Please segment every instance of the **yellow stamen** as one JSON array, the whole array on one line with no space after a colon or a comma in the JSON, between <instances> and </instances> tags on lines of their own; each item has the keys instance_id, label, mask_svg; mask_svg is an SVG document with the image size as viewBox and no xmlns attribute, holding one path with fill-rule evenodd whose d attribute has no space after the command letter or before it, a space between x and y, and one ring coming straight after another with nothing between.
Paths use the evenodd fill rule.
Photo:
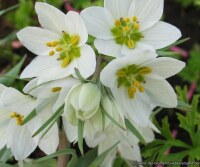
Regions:
<instances>
[{"instance_id":1,"label":"yellow stamen","mask_svg":"<svg viewBox=\"0 0 200 167\"><path fill-rule=\"evenodd\" d=\"M121 24L120 20L116 20L115 23L115 24L118 28Z\"/></svg>"},{"instance_id":2,"label":"yellow stamen","mask_svg":"<svg viewBox=\"0 0 200 167\"><path fill-rule=\"evenodd\" d=\"M126 23L129 23L130 22L130 18L127 17L125 20Z\"/></svg>"},{"instance_id":3,"label":"yellow stamen","mask_svg":"<svg viewBox=\"0 0 200 167\"><path fill-rule=\"evenodd\" d=\"M77 45L78 44L80 40L80 36L78 35L73 35L71 38L70 43L73 45Z\"/></svg>"},{"instance_id":4,"label":"yellow stamen","mask_svg":"<svg viewBox=\"0 0 200 167\"><path fill-rule=\"evenodd\" d=\"M136 80L137 81L133 81L135 82L133 83L135 87L139 87L140 85L140 83Z\"/></svg>"},{"instance_id":5,"label":"yellow stamen","mask_svg":"<svg viewBox=\"0 0 200 167\"><path fill-rule=\"evenodd\" d=\"M123 77L127 74L122 70L118 70L116 74L118 77Z\"/></svg>"},{"instance_id":6,"label":"yellow stamen","mask_svg":"<svg viewBox=\"0 0 200 167\"><path fill-rule=\"evenodd\" d=\"M49 52L49 56L53 56L55 53L53 50Z\"/></svg>"},{"instance_id":7,"label":"yellow stamen","mask_svg":"<svg viewBox=\"0 0 200 167\"><path fill-rule=\"evenodd\" d=\"M13 118L14 118L18 115L17 114L16 112L12 112L11 114L10 112L10 117Z\"/></svg>"},{"instance_id":8,"label":"yellow stamen","mask_svg":"<svg viewBox=\"0 0 200 167\"><path fill-rule=\"evenodd\" d=\"M131 39L129 40L128 41L128 47L131 49L135 48L135 42Z\"/></svg>"},{"instance_id":9,"label":"yellow stamen","mask_svg":"<svg viewBox=\"0 0 200 167\"><path fill-rule=\"evenodd\" d=\"M57 51L59 52L63 50L62 47L57 47L56 50Z\"/></svg>"},{"instance_id":10,"label":"yellow stamen","mask_svg":"<svg viewBox=\"0 0 200 167\"><path fill-rule=\"evenodd\" d=\"M129 32L130 30L131 29L127 26L125 26L124 29L125 32Z\"/></svg>"},{"instance_id":11,"label":"yellow stamen","mask_svg":"<svg viewBox=\"0 0 200 167\"><path fill-rule=\"evenodd\" d=\"M48 42L45 44L49 47L52 47L52 42Z\"/></svg>"},{"instance_id":12,"label":"yellow stamen","mask_svg":"<svg viewBox=\"0 0 200 167\"><path fill-rule=\"evenodd\" d=\"M139 88L138 88L140 92L144 92L144 87L143 86L139 86Z\"/></svg>"},{"instance_id":13,"label":"yellow stamen","mask_svg":"<svg viewBox=\"0 0 200 167\"><path fill-rule=\"evenodd\" d=\"M130 87L128 90L128 95L130 99L133 99L136 92L136 89L134 87Z\"/></svg>"},{"instance_id":14,"label":"yellow stamen","mask_svg":"<svg viewBox=\"0 0 200 167\"><path fill-rule=\"evenodd\" d=\"M51 45L53 46L51 47L54 47L58 45L58 42L57 41L53 41Z\"/></svg>"},{"instance_id":15,"label":"yellow stamen","mask_svg":"<svg viewBox=\"0 0 200 167\"><path fill-rule=\"evenodd\" d=\"M140 26L138 23L134 23L133 28L137 30L141 27Z\"/></svg>"},{"instance_id":16,"label":"yellow stamen","mask_svg":"<svg viewBox=\"0 0 200 167\"><path fill-rule=\"evenodd\" d=\"M68 67L66 66L70 63L70 59L66 57L63 61L61 65L62 68Z\"/></svg>"},{"instance_id":17,"label":"yellow stamen","mask_svg":"<svg viewBox=\"0 0 200 167\"><path fill-rule=\"evenodd\" d=\"M55 87L50 90L55 93L57 92L60 92L62 88L60 87Z\"/></svg>"},{"instance_id":18,"label":"yellow stamen","mask_svg":"<svg viewBox=\"0 0 200 167\"><path fill-rule=\"evenodd\" d=\"M137 22L138 20L139 19L135 16L132 18L134 22Z\"/></svg>"},{"instance_id":19,"label":"yellow stamen","mask_svg":"<svg viewBox=\"0 0 200 167\"><path fill-rule=\"evenodd\" d=\"M139 73L143 75L151 73L152 71L149 67L145 67L141 69L140 70L139 72L141 72Z\"/></svg>"}]
</instances>

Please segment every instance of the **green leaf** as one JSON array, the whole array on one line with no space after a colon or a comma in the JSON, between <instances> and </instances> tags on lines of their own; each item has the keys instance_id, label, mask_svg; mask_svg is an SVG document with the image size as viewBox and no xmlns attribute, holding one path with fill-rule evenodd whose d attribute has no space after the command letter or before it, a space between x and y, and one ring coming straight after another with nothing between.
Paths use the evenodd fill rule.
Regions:
<instances>
[{"instance_id":1,"label":"green leaf","mask_svg":"<svg viewBox=\"0 0 200 167\"><path fill-rule=\"evenodd\" d=\"M101 154L96 158L95 159L89 166L90 167L97 167L103 162L106 157L119 143L118 141L116 144L115 144L110 148Z\"/></svg>"},{"instance_id":2,"label":"green leaf","mask_svg":"<svg viewBox=\"0 0 200 167\"><path fill-rule=\"evenodd\" d=\"M78 122L78 143L79 149L82 155L84 154L83 147L83 140L84 126L84 122L80 120Z\"/></svg>"},{"instance_id":3,"label":"green leaf","mask_svg":"<svg viewBox=\"0 0 200 167\"><path fill-rule=\"evenodd\" d=\"M188 104L182 101L178 101L178 106L176 108L182 111L187 111L191 112L192 110L192 109L191 105Z\"/></svg>"},{"instance_id":4,"label":"green leaf","mask_svg":"<svg viewBox=\"0 0 200 167\"><path fill-rule=\"evenodd\" d=\"M200 160L200 146L198 147L196 147L190 150L189 155L192 159Z\"/></svg>"},{"instance_id":5,"label":"green leaf","mask_svg":"<svg viewBox=\"0 0 200 167\"><path fill-rule=\"evenodd\" d=\"M24 163L23 167L54 167L58 164L57 163L56 159L49 159L44 161L38 162L33 161L35 160L28 160L25 162ZM18 165L14 167L20 167Z\"/></svg>"},{"instance_id":6,"label":"green leaf","mask_svg":"<svg viewBox=\"0 0 200 167\"><path fill-rule=\"evenodd\" d=\"M9 41L11 41L16 38L16 32L13 32L11 33L2 39L0 39L0 46L6 45Z\"/></svg>"},{"instance_id":7,"label":"green leaf","mask_svg":"<svg viewBox=\"0 0 200 167\"><path fill-rule=\"evenodd\" d=\"M140 142L146 145L145 139L143 137L139 132L134 126L128 119L125 119L125 123L127 128L140 140Z\"/></svg>"},{"instance_id":8,"label":"green leaf","mask_svg":"<svg viewBox=\"0 0 200 167\"><path fill-rule=\"evenodd\" d=\"M0 10L0 16L1 16L6 13L17 8L18 7L19 7L18 3L17 5L15 5L3 10Z\"/></svg>"},{"instance_id":9,"label":"green leaf","mask_svg":"<svg viewBox=\"0 0 200 167\"><path fill-rule=\"evenodd\" d=\"M79 70L76 68L75 67L75 71L76 75L81 82L84 83L87 81L86 79L81 76L83 75L81 75Z\"/></svg>"},{"instance_id":10,"label":"green leaf","mask_svg":"<svg viewBox=\"0 0 200 167\"><path fill-rule=\"evenodd\" d=\"M117 157L114 162L113 167L128 167L131 165L128 165L126 161L120 157Z\"/></svg>"},{"instance_id":11,"label":"green leaf","mask_svg":"<svg viewBox=\"0 0 200 167\"><path fill-rule=\"evenodd\" d=\"M9 160L7 159L10 159L12 156L12 152L9 150L11 149L9 149L5 147L1 149L0 152L0 162L5 163Z\"/></svg>"},{"instance_id":12,"label":"green leaf","mask_svg":"<svg viewBox=\"0 0 200 167\"><path fill-rule=\"evenodd\" d=\"M113 116L111 116L105 111L103 107L100 108L102 108L102 112L112 121L115 125L124 130L125 130L124 127L115 120L111 117Z\"/></svg>"},{"instance_id":13,"label":"green leaf","mask_svg":"<svg viewBox=\"0 0 200 167\"><path fill-rule=\"evenodd\" d=\"M175 153L171 153L165 156L164 159L165 162L181 162L184 158L185 157L188 155L188 151L181 151L183 152ZM180 166L180 165L181 164L177 165Z\"/></svg>"},{"instance_id":14,"label":"green leaf","mask_svg":"<svg viewBox=\"0 0 200 167\"><path fill-rule=\"evenodd\" d=\"M30 121L32 119L37 115L36 110L34 110L23 120L22 125L23 125Z\"/></svg>"},{"instance_id":15,"label":"green leaf","mask_svg":"<svg viewBox=\"0 0 200 167\"><path fill-rule=\"evenodd\" d=\"M55 120L56 117L57 119L57 116L62 114L63 112L63 107L65 106L61 106L47 121L34 133L32 137L35 137L37 135L46 128L47 128L48 125L52 123L51 122Z\"/></svg>"},{"instance_id":16,"label":"green leaf","mask_svg":"<svg viewBox=\"0 0 200 167\"><path fill-rule=\"evenodd\" d=\"M178 100L188 104L188 97L187 99L188 90L187 86L184 86L183 90L180 86L176 86L176 91L178 96Z\"/></svg>"},{"instance_id":17,"label":"green leaf","mask_svg":"<svg viewBox=\"0 0 200 167\"><path fill-rule=\"evenodd\" d=\"M162 51L167 50L174 46L176 46L185 42L191 39L189 38L186 38L179 40L168 46L157 51Z\"/></svg>"},{"instance_id":18,"label":"green leaf","mask_svg":"<svg viewBox=\"0 0 200 167\"><path fill-rule=\"evenodd\" d=\"M160 56L165 56L176 57L180 55L181 54L177 52L165 51L157 51L157 54Z\"/></svg>"},{"instance_id":19,"label":"green leaf","mask_svg":"<svg viewBox=\"0 0 200 167\"><path fill-rule=\"evenodd\" d=\"M70 155L68 154L76 156L76 151L73 149L63 149L65 150L61 150L54 153L46 156L38 159L33 162L37 162L35 163L39 162L51 159L52 158L57 157L63 155Z\"/></svg>"},{"instance_id":20,"label":"green leaf","mask_svg":"<svg viewBox=\"0 0 200 167\"><path fill-rule=\"evenodd\" d=\"M94 160L97 156L97 152L98 148L95 148L87 152L84 156L77 160L77 162L75 166L72 167L88 167Z\"/></svg>"},{"instance_id":21,"label":"green leaf","mask_svg":"<svg viewBox=\"0 0 200 167\"><path fill-rule=\"evenodd\" d=\"M162 121L162 126L160 130L163 136L165 136L165 138L169 140L173 140L174 139L171 133L170 128L168 121L168 119L166 116Z\"/></svg>"},{"instance_id":22,"label":"green leaf","mask_svg":"<svg viewBox=\"0 0 200 167\"><path fill-rule=\"evenodd\" d=\"M26 55L19 63L8 72L4 75L7 75L11 77L8 77L0 76L0 83L1 83L7 86L11 86L15 80L18 76L19 73L26 58ZM14 78L11 78L12 77Z\"/></svg>"}]
</instances>

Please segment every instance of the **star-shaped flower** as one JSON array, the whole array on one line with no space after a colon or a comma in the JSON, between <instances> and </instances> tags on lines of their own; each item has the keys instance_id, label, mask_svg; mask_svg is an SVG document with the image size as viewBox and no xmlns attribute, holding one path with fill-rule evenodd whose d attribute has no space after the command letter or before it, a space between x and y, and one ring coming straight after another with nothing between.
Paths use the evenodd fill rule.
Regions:
<instances>
[{"instance_id":1,"label":"star-shaped flower","mask_svg":"<svg viewBox=\"0 0 200 167\"><path fill-rule=\"evenodd\" d=\"M74 12L68 12L66 15L54 7L45 3L37 2L35 6L36 12L38 14L39 22L43 28L33 27L28 27L24 29L17 33L17 35L22 44L32 52L38 55L25 69L21 74L21 78L26 78L39 77L38 83L46 82L52 80L60 79L75 73L74 68L78 68L82 76L86 78L93 74L96 65L95 54L93 50L89 45L85 44L88 38L88 34L85 26L83 21L78 13Z\"/></svg>"},{"instance_id":2,"label":"star-shaped flower","mask_svg":"<svg viewBox=\"0 0 200 167\"><path fill-rule=\"evenodd\" d=\"M152 107L159 106L168 108L177 107L177 97L173 89L170 84L165 79L174 75L182 70L185 65L185 63L181 61L171 58L164 57L156 58L156 53L151 51L136 51L133 55L118 59L114 60L105 67L101 73L100 79L102 83L106 86L110 88L115 98L124 110L128 114L131 119L139 125L145 127L149 119Z\"/></svg>"},{"instance_id":3,"label":"star-shaped flower","mask_svg":"<svg viewBox=\"0 0 200 167\"><path fill-rule=\"evenodd\" d=\"M96 37L95 46L100 53L111 56L116 57L122 57L127 55L131 55L135 50L148 49L155 51L156 50L162 48L171 44L181 37L181 32L175 27L171 25L160 20L163 13L164 0L104 0L104 7L91 7L87 8L81 12L81 16L82 16L87 27L89 34Z\"/></svg>"}]
</instances>

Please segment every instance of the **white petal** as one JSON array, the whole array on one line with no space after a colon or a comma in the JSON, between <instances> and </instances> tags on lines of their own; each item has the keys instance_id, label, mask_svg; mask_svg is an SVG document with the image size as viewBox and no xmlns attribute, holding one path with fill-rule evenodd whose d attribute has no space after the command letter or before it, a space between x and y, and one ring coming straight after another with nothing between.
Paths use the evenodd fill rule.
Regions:
<instances>
[{"instance_id":1,"label":"white petal","mask_svg":"<svg viewBox=\"0 0 200 167\"><path fill-rule=\"evenodd\" d=\"M140 41L146 44L151 45L156 49L159 49L167 46L173 43L178 40L181 36L181 33L179 29L172 25L164 22L159 21L159 22L154 25L154 26L147 30L143 32L144 38Z\"/></svg>"},{"instance_id":2,"label":"white petal","mask_svg":"<svg viewBox=\"0 0 200 167\"><path fill-rule=\"evenodd\" d=\"M25 116L30 113L34 109L36 105L36 101L32 98L30 96L26 96L21 93L17 90L13 88L9 88L4 91L3 92L1 97L2 103L5 108L10 110L13 111L17 112Z\"/></svg>"},{"instance_id":3,"label":"white petal","mask_svg":"<svg viewBox=\"0 0 200 167\"><path fill-rule=\"evenodd\" d=\"M128 11L132 1L130 0L105 0L104 3L104 7L108 9L112 14L114 19L118 19L122 17L123 17L123 18L128 16Z\"/></svg>"},{"instance_id":4,"label":"white petal","mask_svg":"<svg viewBox=\"0 0 200 167\"><path fill-rule=\"evenodd\" d=\"M74 126L71 124L63 117L62 121L63 119L63 123L65 131L65 132L70 143L74 142L78 140L78 130L77 126Z\"/></svg>"},{"instance_id":5,"label":"white petal","mask_svg":"<svg viewBox=\"0 0 200 167\"><path fill-rule=\"evenodd\" d=\"M92 48L88 45L83 45L81 48L81 56L78 58L74 60L77 64L77 68L78 68L81 74L84 78L87 78L93 74L95 70L96 64L96 60L95 53Z\"/></svg>"},{"instance_id":6,"label":"white petal","mask_svg":"<svg viewBox=\"0 0 200 167\"><path fill-rule=\"evenodd\" d=\"M142 31L147 29L154 25L155 23L159 21L163 13L164 1L165 0L133 0L131 6L129 10L129 16L137 16L140 24L140 30Z\"/></svg>"},{"instance_id":7,"label":"white petal","mask_svg":"<svg viewBox=\"0 0 200 167\"><path fill-rule=\"evenodd\" d=\"M110 30L111 30L114 25L114 22L112 17L108 10L105 9L101 7L91 7L84 9L81 13L81 15L87 27L89 34L100 39L113 39L113 36Z\"/></svg>"},{"instance_id":8,"label":"white petal","mask_svg":"<svg viewBox=\"0 0 200 167\"><path fill-rule=\"evenodd\" d=\"M116 40L110 39L112 40L106 40L96 39L94 42L94 44L99 53L103 53L102 54L110 56L120 58L125 56L121 53L122 45L117 44L115 41Z\"/></svg>"},{"instance_id":9,"label":"white petal","mask_svg":"<svg viewBox=\"0 0 200 167\"><path fill-rule=\"evenodd\" d=\"M88 35L86 27L82 19L78 13L73 11L71 11L67 13L65 19L66 25L68 30L67 34L68 32L71 36L72 35L78 34L80 36L80 40L79 45L80 46L86 43L88 38Z\"/></svg>"},{"instance_id":10,"label":"white petal","mask_svg":"<svg viewBox=\"0 0 200 167\"><path fill-rule=\"evenodd\" d=\"M7 130L10 119L9 121L9 114L8 112L3 110L4 109L0 109L0 149L2 149L7 143L7 133L8 131Z\"/></svg>"},{"instance_id":11,"label":"white petal","mask_svg":"<svg viewBox=\"0 0 200 167\"><path fill-rule=\"evenodd\" d=\"M2 84L0 84L0 95L6 87L7 86L5 86Z\"/></svg>"},{"instance_id":12,"label":"white petal","mask_svg":"<svg viewBox=\"0 0 200 167\"><path fill-rule=\"evenodd\" d=\"M145 77L146 84L143 85L151 100L151 102L158 106L169 108L172 108L177 106L177 98L176 94L171 86L166 80L162 79L160 79L160 80L148 77Z\"/></svg>"},{"instance_id":13,"label":"white petal","mask_svg":"<svg viewBox=\"0 0 200 167\"><path fill-rule=\"evenodd\" d=\"M100 75L101 82L106 86L109 87L111 87L111 85L116 78L116 72L120 69L128 66L129 65L135 64L138 65L142 65L144 63L154 59L157 56L155 52L145 50L143 51L135 51L132 55L128 56L118 59L116 59L109 63L102 71Z\"/></svg>"},{"instance_id":14,"label":"white petal","mask_svg":"<svg viewBox=\"0 0 200 167\"><path fill-rule=\"evenodd\" d=\"M123 109L127 112L129 118L135 123L143 127L146 127L148 124L151 112L150 108L149 99L148 99L143 95L141 95L138 91L135 95L134 99L129 99L127 91L127 90L128 89L120 87L118 89L116 85L115 87L111 88L111 90L115 98Z\"/></svg>"},{"instance_id":15,"label":"white petal","mask_svg":"<svg viewBox=\"0 0 200 167\"><path fill-rule=\"evenodd\" d=\"M100 103L101 93L97 85L96 84L88 83L86 84L84 84L81 88L78 101L79 101L79 107L82 111L87 112L91 110L93 110L98 106L99 106ZM92 104L91 102L92 100Z\"/></svg>"},{"instance_id":16,"label":"white petal","mask_svg":"<svg viewBox=\"0 0 200 167\"><path fill-rule=\"evenodd\" d=\"M45 154L49 155L50 154L54 153L57 150L59 142L58 129L58 128L57 124L54 124L44 137L40 140L38 145L41 150L45 152Z\"/></svg>"},{"instance_id":17,"label":"white petal","mask_svg":"<svg viewBox=\"0 0 200 167\"><path fill-rule=\"evenodd\" d=\"M124 159L135 161L141 162L142 159L141 158L140 147L138 145L134 145L133 148L130 146L122 144L119 144L118 147L120 154Z\"/></svg>"},{"instance_id":18,"label":"white petal","mask_svg":"<svg viewBox=\"0 0 200 167\"><path fill-rule=\"evenodd\" d=\"M32 135L28 128L24 125L25 126L19 126L13 121L11 121L7 130L10 132L9 136L7 140L8 140L8 146L11 150L16 160L23 160L26 158L36 149L37 145L37 141L35 141L32 137Z\"/></svg>"},{"instance_id":19,"label":"white petal","mask_svg":"<svg viewBox=\"0 0 200 167\"><path fill-rule=\"evenodd\" d=\"M47 42L50 42L59 40L61 37L61 36L56 34L52 32L41 28L33 27L26 27L17 33L17 34L18 39L22 42L23 45L32 52L37 55L48 56L50 51L51 51L51 48L46 45Z\"/></svg>"},{"instance_id":20,"label":"white petal","mask_svg":"<svg viewBox=\"0 0 200 167\"><path fill-rule=\"evenodd\" d=\"M54 32L58 34L62 34L62 31L66 31L67 33L67 29L65 23L65 14L61 12L61 11L54 7L46 3L38 2L36 2L35 9L38 16L39 21L42 27L49 30Z\"/></svg>"},{"instance_id":21,"label":"white petal","mask_svg":"<svg viewBox=\"0 0 200 167\"><path fill-rule=\"evenodd\" d=\"M178 73L185 67L185 63L176 59L165 57L160 57L162 58L157 58L150 62L145 64L144 66L150 67L152 69L152 73L153 73L160 76L164 78L168 78Z\"/></svg>"},{"instance_id":22,"label":"white petal","mask_svg":"<svg viewBox=\"0 0 200 167\"><path fill-rule=\"evenodd\" d=\"M141 51L141 52L145 50L149 50L150 51L155 52L155 51L154 47L148 44L146 44L143 42L144 43L140 42L137 42L136 45L137 46L133 49L128 48L126 45L123 45L121 51L122 54L126 56L130 56L135 54L135 52L137 52Z\"/></svg>"}]
</instances>

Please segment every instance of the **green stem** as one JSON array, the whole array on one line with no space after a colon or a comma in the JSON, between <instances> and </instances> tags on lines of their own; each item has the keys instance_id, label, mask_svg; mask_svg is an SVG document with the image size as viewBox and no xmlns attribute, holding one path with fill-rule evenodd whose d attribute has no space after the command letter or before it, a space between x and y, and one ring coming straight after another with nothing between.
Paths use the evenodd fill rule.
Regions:
<instances>
[{"instance_id":1,"label":"green stem","mask_svg":"<svg viewBox=\"0 0 200 167\"><path fill-rule=\"evenodd\" d=\"M101 70L101 68L102 58L100 54L97 58L96 68L92 79L92 82L96 82L99 77Z\"/></svg>"}]
</instances>

